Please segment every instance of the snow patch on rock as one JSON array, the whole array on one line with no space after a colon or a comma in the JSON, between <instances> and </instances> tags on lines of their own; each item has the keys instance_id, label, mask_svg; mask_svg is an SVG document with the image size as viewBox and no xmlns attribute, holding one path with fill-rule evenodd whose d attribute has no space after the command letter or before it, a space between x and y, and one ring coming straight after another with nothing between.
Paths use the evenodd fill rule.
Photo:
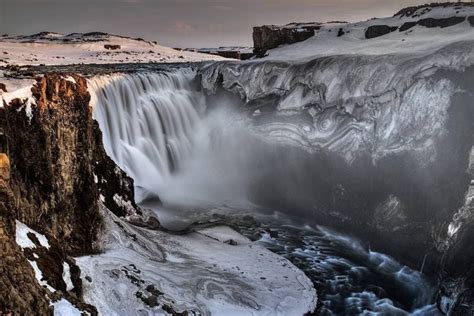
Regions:
<instances>
[{"instance_id":1,"label":"snow patch on rock","mask_svg":"<svg viewBox=\"0 0 474 316\"><path fill-rule=\"evenodd\" d=\"M75 288L72 282L70 271L70 267L68 263L64 262L63 265L63 270L62 277L66 285L66 291L70 291Z\"/></svg>"},{"instance_id":2,"label":"snow patch on rock","mask_svg":"<svg viewBox=\"0 0 474 316\"><path fill-rule=\"evenodd\" d=\"M51 292L55 292L56 290L52 287L43 279L43 275L36 262L28 260L34 271L36 279L41 286L45 287Z\"/></svg>"},{"instance_id":3,"label":"snow patch on rock","mask_svg":"<svg viewBox=\"0 0 474 316\"><path fill-rule=\"evenodd\" d=\"M3 92L1 96L3 101L0 107L3 107L5 103L8 105L12 100L16 99L20 99L24 104L25 109L27 117L31 121L33 115L32 106L35 102L32 93L32 85L27 85L15 90L11 92ZM18 109L19 111L23 109L23 107Z\"/></svg>"},{"instance_id":4,"label":"snow patch on rock","mask_svg":"<svg viewBox=\"0 0 474 316\"><path fill-rule=\"evenodd\" d=\"M41 245L42 246L48 249L50 248L49 242L45 236L39 233L28 227L28 226L17 220L16 221L16 243L22 248L36 248L36 246L31 240L28 236L28 233L31 233L35 235Z\"/></svg>"}]
</instances>

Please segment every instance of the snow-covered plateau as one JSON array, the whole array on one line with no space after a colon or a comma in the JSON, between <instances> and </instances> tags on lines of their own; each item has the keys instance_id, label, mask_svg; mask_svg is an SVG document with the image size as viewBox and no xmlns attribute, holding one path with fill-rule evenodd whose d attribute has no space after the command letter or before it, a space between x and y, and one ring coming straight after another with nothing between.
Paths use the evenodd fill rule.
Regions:
<instances>
[{"instance_id":1,"label":"snow-covered plateau","mask_svg":"<svg viewBox=\"0 0 474 316\"><path fill-rule=\"evenodd\" d=\"M0 66L17 65L53 65L86 64L133 63L149 63L190 62L216 60L224 60L224 58L217 56L186 51L181 51L160 45L156 42L137 38L113 35L101 32L62 34L51 32L43 32L37 34L21 36L0 35Z\"/></svg>"}]
</instances>

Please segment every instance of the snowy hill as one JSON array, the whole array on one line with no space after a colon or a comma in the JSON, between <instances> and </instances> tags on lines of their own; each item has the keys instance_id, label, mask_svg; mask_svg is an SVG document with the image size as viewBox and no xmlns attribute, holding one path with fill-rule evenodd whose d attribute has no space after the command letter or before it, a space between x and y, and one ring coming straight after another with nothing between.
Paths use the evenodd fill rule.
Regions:
<instances>
[{"instance_id":1,"label":"snowy hill","mask_svg":"<svg viewBox=\"0 0 474 316\"><path fill-rule=\"evenodd\" d=\"M289 45L284 45L268 51L266 59L287 60L307 59L315 57L349 54L372 55L378 55L394 53L408 53L432 51L456 42L474 41L474 6L469 3L453 3L449 4L438 4L407 8L402 10L392 17L378 18L362 22L342 24L319 24L319 28L315 30L315 35L304 41Z\"/></svg>"},{"instance_id":2,"label":"snowy hill","mask_svg":"<svg viewBox=\"0 0 474 316\"><path fill-rule=\"evenodd\" d=\"M214 60L222 60L225 58L192 52L180 51L160 45L156 42L142 39L113 35L101 32L83 33L72 33L67 35L51 32L43 32L32 35L16 36L0 35L0 66L15 65L51 65L82 64L129 63L145 63L184 62Z\"/></svg>"}]
</instances>

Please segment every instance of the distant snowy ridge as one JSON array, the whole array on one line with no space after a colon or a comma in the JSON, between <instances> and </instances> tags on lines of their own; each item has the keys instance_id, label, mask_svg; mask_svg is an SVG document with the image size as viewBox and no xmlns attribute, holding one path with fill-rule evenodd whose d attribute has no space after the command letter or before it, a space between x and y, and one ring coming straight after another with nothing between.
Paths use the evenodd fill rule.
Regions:
<instances>
[{"instance_id":1,"label":"distant snowy ridge","mask_svg":"<svg viewBox=\"0 0 474 316\"><path fill-rule=\"evenodd\" d=\"M160 45L155 41L149 41L139 38L133 38L99 32L62 34L53 32L41 32L31 35L22 35L16 36L0 35L0 66L17 65L43 65L92 64L123 63L153 63L176 62L190 62L214 60L224 60L222 57L186 51L180 51Z\"/></svg>"}]
</instances>

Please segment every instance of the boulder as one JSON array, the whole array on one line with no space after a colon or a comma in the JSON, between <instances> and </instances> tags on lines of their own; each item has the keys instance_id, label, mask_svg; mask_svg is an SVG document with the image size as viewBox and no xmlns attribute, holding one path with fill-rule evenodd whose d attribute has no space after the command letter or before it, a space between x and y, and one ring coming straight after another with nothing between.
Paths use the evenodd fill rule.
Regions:
<instances>
[{"instance_id":1,"label":"boulder","mask_svg":"<svg viewBox=\"0 0 474 316\"><path fill-rule=\"evenodd\" d=\"M374 38L385 35L394 31L398 29L399 28L395 26L381 25L373 25L368 27L365 33L365 37L368 39Z\"/></svg>"},{"instance_id":2,"label":"boulder","mask_svg":"<svg viewBox=\"0 0 474 316\"><path fill-rule=\"evenodd\" d=\"M443 28L452 26L461 23L465 21L466 17L462 17L454 16L452 17L439 19L431 18L422 19L417 23L420 25L430 28L436 27L440 27Z\"/></svg>"},{"instance_id":3,"label":"boulder","mask_svg":"<svg viewBox=\"0 0 474 316\"><path fill-rule=\"evenodd\" d=\"M468 19L469 22L472 27L474 27L474 16L469 16Z\"/></svg>"}]
</instances>

